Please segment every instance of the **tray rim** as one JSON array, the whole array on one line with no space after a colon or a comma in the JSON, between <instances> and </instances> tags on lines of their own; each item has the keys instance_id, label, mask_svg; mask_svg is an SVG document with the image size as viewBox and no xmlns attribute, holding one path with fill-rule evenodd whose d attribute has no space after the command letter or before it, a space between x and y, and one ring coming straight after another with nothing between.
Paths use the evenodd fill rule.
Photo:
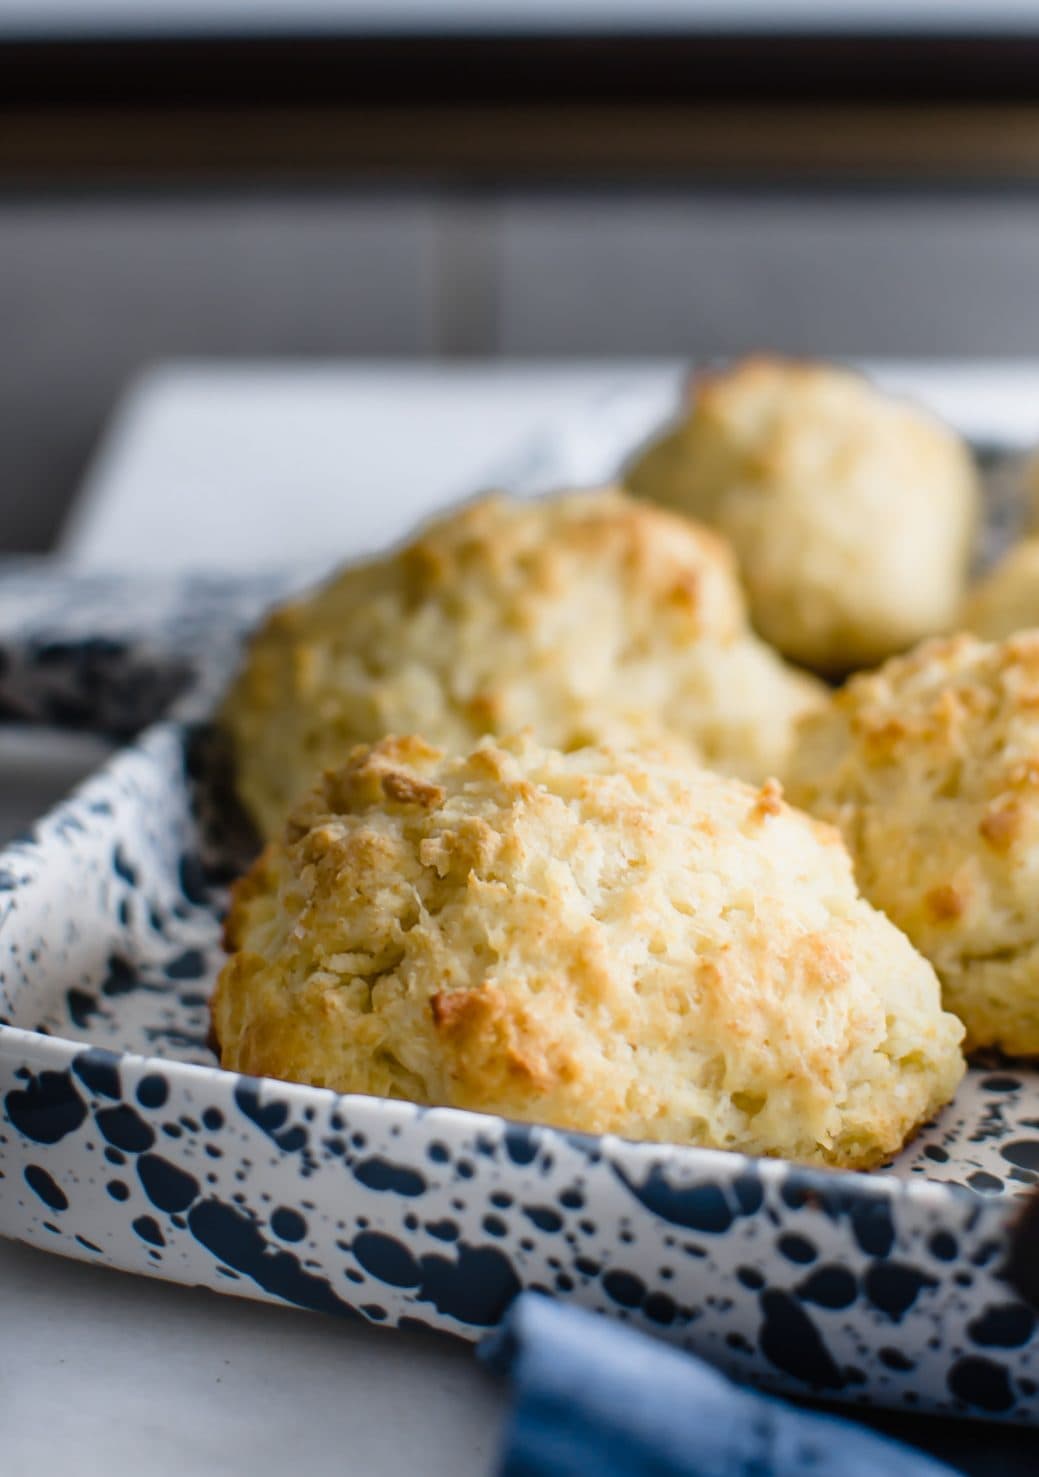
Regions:
<instances>
[{"instance_id":1,"label":"tray rim","mask_svg":"<svg viewBox=\"0 0 1039 1477\"><path fill-rule=\"evenodd\" d=\"M522 1120L445 1105L431 1105L361 1093L346 1093L289 1080L232 1071L215 1065L187 1062L125 1050L118 1050L0 1023L0 1049L25 1047L42 1056L50 1055L64 1068L85 1051L95 1052L114 1065L124 1064L138 1070L153 1069L186 1082L243 1080L298 1100L303 1108L313 1099L323 1104L346 1104L353 1114L404 1121L418 1120L434 1112L461 1127L476 1130L483 1123L499 1124L513 1131L593 1144L599 1149L619 1145L627 1153L682 1169L708 1171L731 1166L737 1161L750 1165L764 1178L793 1171L807 1182L818 1181L818 1189L828 1188L836 1182L852 1183L867 1195L902 1199L932 1210L949 1201L974 1209L985 1207L985 1213L1003 1212L994 1218L1013 1221L1033 1187L1019 1195L987 1196L968 1186L927 1179L923 1176L902 1177L884 1168L870 1171L808 1164L786 1158L663 1141L633 1139L614 1133L591 1134L535 1120Z\"/></svg>"}]
</instances>

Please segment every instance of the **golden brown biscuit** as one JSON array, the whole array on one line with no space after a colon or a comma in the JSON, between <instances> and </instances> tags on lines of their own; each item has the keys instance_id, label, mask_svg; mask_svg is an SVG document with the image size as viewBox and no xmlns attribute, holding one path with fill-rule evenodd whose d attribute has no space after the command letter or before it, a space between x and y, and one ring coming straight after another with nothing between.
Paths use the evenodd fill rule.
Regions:
<instances>
[{"instance_id":1,"label":"golden brown biscuit","mask_svg":"<svg viewBox=\"0 0 1039 1477\"><path fill-rule=\"evenodd\" d=\"M952 625L962 597L979 506L976 478L968 453L957 436L922 411L879 392L861 376L833 366L759 358L698 382L687 418L632 466L625 480L631 491L701 519L724 532L736 549L754 623L761 634L787 656L823 673L837 674L874 663Z\"/></svg>"},{"instance_id":2,"label":"golden brown biscuit","mask_svg":"<svg viewBox=\"0 0 1039 1477\"><path fill-rule=\"evenodd\" d=\"M1019 494L1023 494L1026 528L1034 534L1039 532L1039 450L1033 450L1019 455L1016 465L1016 484Z\"/></svg>"},{"instance_id":3,"label":"golden brown biscuit","mask_svg":"<svg viewBox=\"0 0 1039 1477\"><path fill-rule=\"evenodd\" d=\"M943 983L945 1004L965 1021L971 1046L999 1045L1015 1055L1039 1053L1039 632L1030 632L991 646L964 635L932 641L874 673L854 678L823 712L804 723L788 777L790 799L840 827L851 850L860 887L910 938L933 963Z\"/></svg>"},{"instance_id":4,"label":"golden brown biscuit","mask_svg":"<svg viewBox=\"0 0 1039 1477\"><path fill-rule=\"evenodd\" d=\"M485 740L469 755L447 758L413 737L359 748L308 797L235 892L226 932L233 954L219 978L211 1012L225 1067L333 1088L486 1111L583 1130L703 1145L837 1165L868 1165L885 1159L954 1091L962 1072L960 1023L941 1010L935 973L894 927L858 895L839 835L784 804L774 780L759 790L658 754L590 747L565 755L527 739Z\"/></svg>"},{"instance_id":5,"label":"golden brown biscuit","mask_svg":"<svg viewBox=\"0 0 1039 1477\"><path fill-rule=\"evenodd\" d=\"M750 632L730 550L717 535L677 516L641 505L616 492L596 492L533 501L485 498L435 523L398 554L344 571L310 597L274 613L255 638L222 713L234 747L240 792L263 832L275 835L292 803L324 768L343 761L355 743L416 731L449 750L468 749L481 734L531 729L545 741L567 749L594 740L623 742L670 737L710 763L750 779L764 778L784 761L793 722L822 695L815 681L787 667Z\"/></svg>"},{"instance_id":6,"label":"golden brown biscuit","mask_svg":"<svg viewBox=\"0 0 1039 1477\"><path fill-rule=\"evenodd\" d=\"M992 570L973 587L964 605L960 625L985 639L999 640L1025 629L1039 627L1039 538L1030 538L1014 546Z\"/></svg>"}]
</instances>

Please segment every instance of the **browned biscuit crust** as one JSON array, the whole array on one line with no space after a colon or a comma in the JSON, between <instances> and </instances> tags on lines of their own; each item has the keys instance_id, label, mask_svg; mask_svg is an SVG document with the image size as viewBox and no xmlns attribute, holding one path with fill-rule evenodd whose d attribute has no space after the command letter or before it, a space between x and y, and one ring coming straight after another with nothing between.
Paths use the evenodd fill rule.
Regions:
<instances>
[{"instance_id":1,"label":"browned biscuit crust","mask_svg":"<svg viewBox=\"0 0 1039 1477\"><path fill-rule=\"evenodd\" d=\"M218 982L212 1012L226 1067L334 1088L476 1109L583 1130L704 1145L836 1165L869 1165L893 1153L918 1122L951 1097L962 1071L959 1022L941 1011L935 973L896 929L857 895L847 854L835 832L786 806L775 783L757 790L659 754L592 747L565 755L525 739L485 741L467 756L443 757L420 740L402 739L359 748L308 797L235 894L227 928L233 953Z\"/></svg>"}]
</instances>

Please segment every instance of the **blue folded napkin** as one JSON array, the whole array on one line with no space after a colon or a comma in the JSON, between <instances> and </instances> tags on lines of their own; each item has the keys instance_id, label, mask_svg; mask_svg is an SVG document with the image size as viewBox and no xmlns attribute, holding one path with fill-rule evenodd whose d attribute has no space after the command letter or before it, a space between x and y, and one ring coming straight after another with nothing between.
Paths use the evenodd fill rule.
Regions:
<instances>
[{"instance_id":1,"label":"blue folded napkin","mask_svg":"<svg viewBox=\"0 0 1039 1477\"><path fill-rule=\"evenodd\" d=\"M879 1477L955 1477L949 1468L900 1444L832 1416L811 1413L737 1386L702 1361L607 1319L528 1293L517 1298L500 1329L483 1341L479 1353L490 1369L508 1376L513 1394L499 1470L500 1477Z\"/></svg>"}]
</instances>

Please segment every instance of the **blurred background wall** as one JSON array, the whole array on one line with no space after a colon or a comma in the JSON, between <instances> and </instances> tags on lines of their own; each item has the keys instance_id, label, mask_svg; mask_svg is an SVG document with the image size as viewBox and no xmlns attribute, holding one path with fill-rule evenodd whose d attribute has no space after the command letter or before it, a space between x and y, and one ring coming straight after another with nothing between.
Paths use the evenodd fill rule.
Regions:
<instances>
[{"instance_id":1,"label":"blurred background wall","mask_svg":"<svg viewBox=\"0 0 1039 1477\"><path fill-rule=\"evenodd\" d=\"M1039 22L967 5L957 34L865 24L836 36L802 22L784 31L782 4L748 28L645 23L630 6L623 27L471 34L440 6L440 28L381 35L370 17L359 31L252 35L86 31L66 9L46 35L38 34L48 0L0 13L0 549L47 547L115 398L134 372L166 356L570 357L729 354L765 345L803 354L1025 356L1039 350Z\"/></svg>"}]
</instances>

